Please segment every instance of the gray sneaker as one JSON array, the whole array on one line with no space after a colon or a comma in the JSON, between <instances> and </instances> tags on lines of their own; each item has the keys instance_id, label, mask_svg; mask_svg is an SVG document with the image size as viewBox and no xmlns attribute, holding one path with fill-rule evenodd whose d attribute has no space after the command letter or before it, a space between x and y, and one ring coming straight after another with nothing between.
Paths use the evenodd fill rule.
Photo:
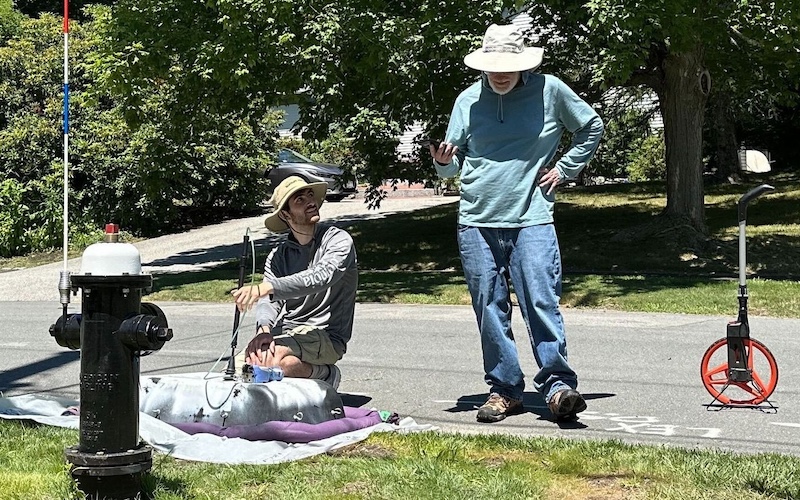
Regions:
<instances>
[{"instance_id":1,"label":"gray sneaker","mask_svg":"<svg viewBox=\"0 0 800 500\"><path fill-rule=\"evenodd\" d=\"M341 372L339 368L335 365L327 365L329 369L329 374L323 381L327 383L332 386L337 391L341 380Z\"/></svg>"}]
</instances>

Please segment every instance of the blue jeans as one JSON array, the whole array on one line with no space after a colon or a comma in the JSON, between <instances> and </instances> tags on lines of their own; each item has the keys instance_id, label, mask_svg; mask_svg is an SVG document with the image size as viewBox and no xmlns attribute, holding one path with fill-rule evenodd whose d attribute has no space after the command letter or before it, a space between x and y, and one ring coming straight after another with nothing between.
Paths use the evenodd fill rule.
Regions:
<instances>
[{"instance_id":1,"label":"blue jeans","mask_svg":"<svg viewBox=\"0 0 800 500\"><path fill-rule=\"evenodd\" d=\"M463 268L480 332L486 383L491 386L491 391L510 398L522 399L525 383L512 331L509 277L516 294L539 370L533 379L535 389L548 401L559 390L577 387L577 376L567 363L567 349L563 322L559 307L561 288L561 266L560 253L554 224L545 224L513 229L458 226L459 250Z\"/></svg>"}]
</instances>

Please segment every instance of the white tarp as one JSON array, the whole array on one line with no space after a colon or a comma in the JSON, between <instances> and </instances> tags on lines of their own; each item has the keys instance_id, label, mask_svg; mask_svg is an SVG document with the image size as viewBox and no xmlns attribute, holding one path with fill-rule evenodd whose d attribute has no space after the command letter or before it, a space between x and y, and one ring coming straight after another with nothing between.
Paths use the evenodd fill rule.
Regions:
<instances>
[{"instance_id":1,"label":"white tarp","mask_svg":"<svg viewBox=\"0 0 800 500\"><path fill-rule=\"evenodd\" d=\"M384 423L305 444L298 444L275 441L252 441L236 438L231 439L207 434L189 434L144 413L140 413L140 437L156 450L179 459L214 463L237 464L273 464L298 460L316 455L366 439L372 432L415 432L437 430L435 426L418 424L410 417L404 418L397 424ZM79 417L75 415L63 415L78 404L77 400L37 395L23 395L0 399L0 418L33 420L42 424L75 429L79 429Z\"/></svg>"}]
</instances>

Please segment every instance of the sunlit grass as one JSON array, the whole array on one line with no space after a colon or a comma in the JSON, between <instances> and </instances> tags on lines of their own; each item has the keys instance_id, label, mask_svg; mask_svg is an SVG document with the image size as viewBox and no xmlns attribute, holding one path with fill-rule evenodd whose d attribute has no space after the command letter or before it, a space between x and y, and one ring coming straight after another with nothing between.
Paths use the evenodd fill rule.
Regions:
<instances>
[{"instance_id":1,"label":"sunlit grass","mask_svg":"<svg viewBox=\"0 0 800 500\"><path fill-rule=\"evenodd\" d=\"M564 277L561 303L564 307L587 308L602 308L611 310L736 316L738 280L706 277L621 275L569 274ZM471 299L462 274L458 271L424 272L386 272L362 271L356 301L365 302L440 305L471 305ZM231 269L155 276L154 292L146 297L151 301L177 301L232 302L230 291L236 287L237 281L233 279L219 279L220 274L236 274L233 263L224 266ZM757 279L747 281L749 294L749 313L754 316L800 318L800 282ZM255 282L260 281L261 276L255 276Z\"/></svg>"},{"instance_id":2,"label":"sunlit grass","mask_svg":"<svg viewBox=\"0 0 800 500\"><path fill-rule=\"evenodd\" d=\"M797 476L800 458L774 455L746 455L627 444L616 441L572 441L543 437L531 438L497 435L467 435L428 432L408 434L378 433L361 442L317 457L279 465L221 465L181 461L156 453L152 471L144 480L145 489L157 500L237 498L242 499L388 499L407 498L436 500L478 498L491 491L492 497L541 499L630 498L657 499L745 499L796 498L800 491L800 480ZM16 422L0 421L0 490L4 499L81 499L70 477L63 455L63 448L77 443L77 431L40 427L28 428Z\"/></svg>"},{"instance_id":3,"label":"sunlit grass","mask_svg":"<svg viewBox=\"0 0 800 500\"><path fill-rule=\"evenodd\" d=\"M629 311L719 315L736 316L738 309L738 280L718 280L684 277L573 275L565 277L562 304L568 307L596 307L614 310ZM800 281L748 280L749 315L795 318L800 317Z\"/></svg>"},{"instance_id":4,"label":"sunlit grass","mask_svg":"<svg viewBox=\"0 0 800 500\"><path fill-rule=\"evenodd\" d=\"M52 427L38 426L32 427L14 422L0 421L0 471L0 497L11 499L58 499L79 498L74 483L68 473L68 467L64 459L64 447L73 444L77 437L76 431Z\"/></svg>"}]
</instances>

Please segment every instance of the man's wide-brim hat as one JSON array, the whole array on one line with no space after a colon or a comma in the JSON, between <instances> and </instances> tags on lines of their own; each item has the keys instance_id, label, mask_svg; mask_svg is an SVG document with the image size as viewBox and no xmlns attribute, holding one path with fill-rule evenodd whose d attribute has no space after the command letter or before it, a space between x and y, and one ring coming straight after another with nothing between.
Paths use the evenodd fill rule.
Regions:
<instances>
[{"instance_id":1,"label":"man's wide-brim hat","mask_svg":"<svg viewBox=\"0 0 800 500\"><path fill-rule=\"evenodd\" d=\"M525 47L524 36L520 27L513 25L499 25L493 24L487 30L484 37L482 47L465 56L464 63L471 68L486 72L511 72L531 70L537 68L542 62L544 49L539 47Z\"/></svg>"},{"instance_id":2,"label":"man's wide-brim hat","mask_svg":"<svg viewBox=\"0 0 800 500\"><path fill-rule=\"evenodd\" d=\"M279 216L280 211L285 208L285 204L293 194L303 189L309 188L313 190L314 197L319 208L324 201L327 190L327 183L323 182L309 183L299 176L289 176L279 183L275 189L269 203L273 207L273 211L265 218L265 225L270 231L277 232L285 231L289 229L287 225Z\"/></svg>"}]
</instances>

